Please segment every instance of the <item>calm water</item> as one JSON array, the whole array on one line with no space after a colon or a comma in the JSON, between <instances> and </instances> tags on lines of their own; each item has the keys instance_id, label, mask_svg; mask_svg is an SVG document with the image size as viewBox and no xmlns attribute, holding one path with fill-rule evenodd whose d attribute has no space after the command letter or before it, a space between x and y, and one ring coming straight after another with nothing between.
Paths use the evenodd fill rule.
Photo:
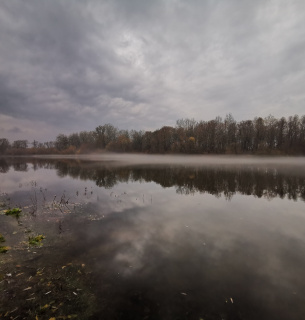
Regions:
<instances>
[{"instance_id":1,"label":"calm water","mask_svg":"<svg viewBox=\"0 0 305 320\"><path fill-rule=\"evenodd\" d=\"M0 233L6 237L6 245L11 247L7 254L0 254L0 301L6 301L1 305L0 314L5 319L22 318L34 319L38 311L39 319L49 319L51 310L55 316L64 315L65 310L60 311L59 297L64 282L70 295L65 304L74 307L79 319L304 319L305 308L305 158L265 158L159 157L124 157L107 155L81 158L16 159L0 159L0 176L1 210L10 207L20 207L23 211L19 219L0 214ZM50 270L48 283L42 288L36 282L28 286L26 282L34 280L34 270ZM42 247L32 248L26 243L28 235L46 235ZM61 275L56 277L54 272L63 272L71 265L78 267L68 275L70 283ZM12 302L19 301L15 312Z\"/></svg>"}]
</instances>

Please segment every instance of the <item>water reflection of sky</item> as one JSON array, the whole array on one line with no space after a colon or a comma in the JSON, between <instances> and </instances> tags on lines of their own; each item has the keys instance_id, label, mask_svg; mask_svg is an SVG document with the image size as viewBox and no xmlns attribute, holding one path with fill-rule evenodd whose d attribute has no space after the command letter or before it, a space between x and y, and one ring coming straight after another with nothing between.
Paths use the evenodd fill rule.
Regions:
<instances>
[{"instance_id":1,"label":"water reflection of sky","mask_svg":"<svg viewBox=\"0 0 305 320\"><path fill-rule=\"evenodd\" d=\"M120 212L119 220L113 224L106 222L106 229L97 223L85 230L84 243L89 250L86 254L96 262L95 266L96 270L104 270L105 266L119 276L115 284L129 285L127 291L134 289L133 283L144 290L152 289L156 291L155 299L162 299L162 295L176 295L182 292L194 300L195 305L200 304L200 299L205 299L213 304L213 299L219 299L218 303L230 297L247 313L249 307L255 308L254 315L259 311L267 315L277 314L279 318L286 318L292 310L281 310L282 314L278 314L280 299L287 301L295 307L293 313L303 306L294 302L304 299L303 289L305 284L303 278L304 259L302 255L304 251L304 234L302 225L303 219L300 203L286 203L282 199L278 203L242 196L228 203L225 199L217 199L217 205L214 197L208 195L191 197L179 196L172 190L168 190L161 195L155 194L157 199L152 205L130 208ZM162 288L155 288L156 284ZM290 211L295 211L291 216ZM136 283L141 279L141 284Z\"/></svg>"},{"instance_id":2,"label":"water reflection of sky","mask_svg":"<svg viewBox=\"0 0 305 320\"><path fill-rule=\"evenodd\" d=\"M72 202L84 202L91 204L75 220L73 214L60 216L64 225L69 225L70 246L63 249L69 255L89 265L96 279L96 289L101 298L110 301L111 311L107 311L108 318L121 318L115 312L125 313L127 319L145 317L146 311L150 310L151 319L163 318L174 319L188 312L187 320L203 318L218 319L221 313L225 319L299 319L305 310L305 261L304 202L275 197L271 200L236 193L229 201L222 195L217 197L208 193L179 194L175 186L164 188L155 182L142 180L118 182L111 188L97 187L96 183L88 179L72 179L68 174L59 178L55 170L41 169L34 171L30 169L26 172L15 172L11 170L1 176L1 192L6 192L16 199L22 194L26 200L26 195L34 191L32 181L36 181L36 188L46 188L50 202L54 194L66 193Z\"/></svg>"}]
</instances>

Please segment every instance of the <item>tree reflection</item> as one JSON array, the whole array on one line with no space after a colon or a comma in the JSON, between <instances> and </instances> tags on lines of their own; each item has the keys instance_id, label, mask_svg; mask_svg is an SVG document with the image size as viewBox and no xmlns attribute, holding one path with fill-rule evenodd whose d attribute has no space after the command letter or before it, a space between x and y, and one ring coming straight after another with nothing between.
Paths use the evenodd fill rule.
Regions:
<instances>
[{"instance_id":1,"label":"tree reflection","mask_svg":"<svg viewBox=\"0 0 305 320\"><path fill-rule=\"evenodd\" d=\"M140 182L153 182L159 184L164 188L175 187L177 193L185 195L191 195L197 193L208 193L218 197L223 196L229 200L237 193L245 195L252 195L259 198L264 197L270 199L277 197L282 198L286 197L295 200L299 198L305 200L305 176L295 172L290 172L277 168L272 167L218 166L208 166L198 167L149 165L131 166L114 166L110 163L106 162L82 161L73 159L15 159L10 160L1 159L0 164L0 172L5 173L12 167L16 171L27 171L30 163L34 170L45 169L51 169L56 170L57 176L62 177L69 176L74 179L86 180L90 180L95 182L97 186L109 189L119 183L131 181Z\"/></svg>"},{"instance_id":2,"label":"tree reflection","mask_svg":"<svg viewBox=\"0 0 305 320\"><path fill-rule=\"evenodd\" d=\"M6 173L8 172L10 167L5 160L0 158L0 173Z\"/></svg>"}]
</instances>

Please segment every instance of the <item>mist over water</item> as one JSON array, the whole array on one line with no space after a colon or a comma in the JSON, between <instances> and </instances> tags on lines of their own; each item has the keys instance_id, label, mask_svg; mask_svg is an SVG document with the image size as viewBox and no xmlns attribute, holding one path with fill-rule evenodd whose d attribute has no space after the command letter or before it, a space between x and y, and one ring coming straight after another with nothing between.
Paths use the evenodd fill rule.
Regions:
<instances>
[{"instance_id":1,"label":"mist over water","mask_svg":"<svg viewBox=\"0 0 305 320\"><path fill-rule=\"evenodd\" d=\"M40 158L1 160L1 191L10 194L12 204L19 204L27 208L22 223L47 235L44 252L39 258L40 265L63 265L73 260L88 266L92 279L91 289L99 304L93 317L111 319L300 319L304 313L305 280L305 235L304 228L305 170L304 158L209 157L108 155L60 159L56 156L50 159ZM70 212L45 210L43 201L51 202L56 194L58 198L64 193L69 202ZM0 222L11 230L5 234L13 249L18 241L11 235L13 227L7 216L0 216ZM36 190L38 200L38 209L34 216L30 214L31 203L28 196Z\"/></svg>"},{"instance_id":2,"label":"mist over water","mask_svg":"<svg viewBox=\"0 0 305 320\"><path fill-rule=\"evenodd\" d=\"M304 157L292 157L288 156L284 157L256 156L246 156L238 155L240 156L229 155L231 156L223 155L204 155L206 156L198 155L155 155L151 154L147 155L139 154L128 154L124 153L120 154L116 153L105 153L103 154L82 155L74 156L37 156L34 158L61 159L65 158L68 159L75 159L89 161L96 161L109 162L112 164L125 165L136 164L134 165L143 164L165 164L170 165L175 164L193 166L204 165L258 165L262 166L266 165L279 166L300 166L304 167L305 160Z\"/></svg>"}]
</instances>

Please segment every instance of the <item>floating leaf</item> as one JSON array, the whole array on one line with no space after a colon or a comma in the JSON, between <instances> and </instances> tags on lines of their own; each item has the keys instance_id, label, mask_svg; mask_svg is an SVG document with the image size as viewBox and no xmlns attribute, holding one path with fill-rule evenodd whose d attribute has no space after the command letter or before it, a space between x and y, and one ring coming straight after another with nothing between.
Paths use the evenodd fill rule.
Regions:
<instances>
[{"instance_id":1,"label":"floating leaf","mask_svg":"<svg viewBox=\"0 0 305 320\"><path fill-rule=\"evenodd\" d=\"M32 287L28 287L23 290L24 291L26 291L32 289Z\"/></svg>"},{"instance_id":2,"label":"floating leaf","mask_svg":"<svg viewBox=\"0 0 305 320\"><path fill-rule=\"evenodd\" d=\"M49 304L45 304L44 306L39 309L44 310L48 308L49 306Z\"/></svg>"}]
</instances>

